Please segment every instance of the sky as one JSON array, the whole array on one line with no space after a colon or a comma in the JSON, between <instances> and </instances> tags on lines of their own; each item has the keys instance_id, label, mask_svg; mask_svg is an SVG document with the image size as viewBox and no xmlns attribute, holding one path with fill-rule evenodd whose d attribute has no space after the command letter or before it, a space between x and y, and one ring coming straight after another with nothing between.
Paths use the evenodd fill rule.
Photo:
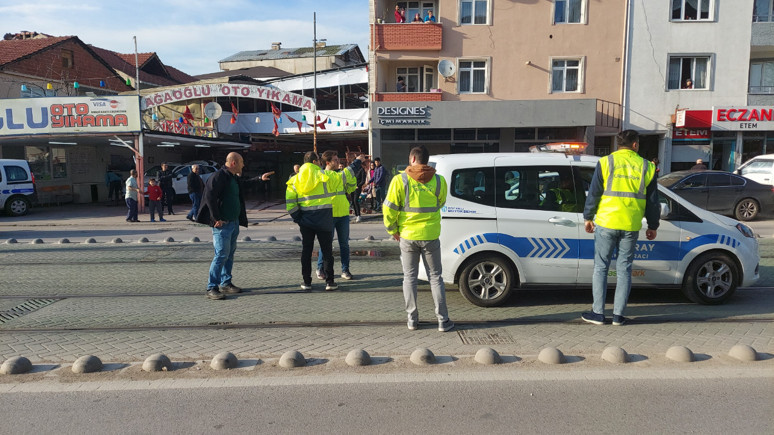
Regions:
<instances>
[{"instance_id":1,"label":"sky","mask_svg":"<svg viewBox=\"0 0 774 435\"><path fill-rule=\"evenodd\" d=\"M156 52L164 64L172 66L190 75L219 72L218 61L240 51L270 49L272 42L281 42L284 48L311 47L314 38L313 13L317 12L317 40L326 39L328 45L357 44L364 56L368 57L369 24L368 20L369 2L365 0L132 0L54 1L44 0L0 0L0 34L34 31L55 36L78 36L84 43L122 53L134 53L133 36L137 37L137 52Z\"/></svg>"}]
</instances>

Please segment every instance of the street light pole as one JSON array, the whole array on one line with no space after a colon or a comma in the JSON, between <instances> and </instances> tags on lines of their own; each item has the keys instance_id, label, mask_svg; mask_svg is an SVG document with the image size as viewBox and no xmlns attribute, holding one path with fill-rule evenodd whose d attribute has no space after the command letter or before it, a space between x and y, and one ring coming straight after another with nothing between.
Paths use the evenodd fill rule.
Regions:
<instances>
[{"instance_id":1,"label":"street light pole","mask_svg":"<svg viewBox=\"0 0 774 435\"><path fill-rule=\"evenodd\" d=\"M315 106L313 116L313 150L316 154L317 150L317 101L316 97L317 83L316 76L317 72L316 63L317 40L316 35L316 12L313 13L313 72L314 70L313 78L313 98Z\"/></svg>"}]
</instances>

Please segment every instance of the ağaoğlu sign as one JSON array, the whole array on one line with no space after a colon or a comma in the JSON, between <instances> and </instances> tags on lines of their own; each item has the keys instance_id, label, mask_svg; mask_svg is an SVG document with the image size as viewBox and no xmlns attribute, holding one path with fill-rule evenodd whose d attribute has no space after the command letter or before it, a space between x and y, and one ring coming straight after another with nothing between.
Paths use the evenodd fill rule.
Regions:
<instances>
[{"instance_id":1,"label":"a\u011fao\u011flu sign","mask_svg":"<svg viewBox=\"0 0 774 435\"><path fill-rule=\"evenodd\" d=\"M252 85L230 84L207 84L205 85L193 85L170 89L151 94L142 98L141 109L144 110L166 104L198 98L231 97L262 99L298 107L307 110L314 110L315 105L313 100L302 95L288 92L275 88Z\"/></svg>"},{"instance_id":2,"label":"a\u011fao\u011flu sign","mask_svg":"<svg viewBox=\"0 0 774 435\"><path fill-rule=\"evenodd\" d=\"M414 107L404 106L388 106L386 107L377 107L377 115L380 125L424 125L429 124L429 106Z\"/></svg>"}]
</instances>

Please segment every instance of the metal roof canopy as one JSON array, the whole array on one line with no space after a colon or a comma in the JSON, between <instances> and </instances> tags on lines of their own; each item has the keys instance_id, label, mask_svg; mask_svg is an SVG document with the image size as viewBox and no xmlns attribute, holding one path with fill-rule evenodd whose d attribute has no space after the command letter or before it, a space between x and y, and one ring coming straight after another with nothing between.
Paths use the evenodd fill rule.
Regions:
<instances>
[{"instance_id":1,"label":"metal roof canopy","mask_svg":"<svg viewBox=\"0 0 774 435\"><path fill-rule=\"evenodd\" d=\"M125 133L119 134L91 134L43 135L29 135L0 137L0 145L61 146L75 146L79 145L92 146L110 146L116 137L126 142L133 143L136 134ZM173 134L145 133L143 135L144 146L157 146L163 142L174 143L178 146L186 146L207 145L212 148L241 149L249 148L250 144L231 141L215 140L207 138Z\"/></svg>"}]
</instances>

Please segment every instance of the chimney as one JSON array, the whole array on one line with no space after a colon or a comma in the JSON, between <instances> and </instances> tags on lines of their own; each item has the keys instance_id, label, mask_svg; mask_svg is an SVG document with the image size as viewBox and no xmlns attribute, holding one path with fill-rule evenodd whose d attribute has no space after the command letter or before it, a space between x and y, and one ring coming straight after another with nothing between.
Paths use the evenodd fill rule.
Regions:
<instances>
[{"instance_id":1,"label":"chimney","mask_svg":"<svg viewBox=\"0 0 774 435\"><path fill-rule=\"evenodd\" d=\"M272 50L280 50L281 46L281 42L272 42Z\"/></svg>"}]
</instances>

